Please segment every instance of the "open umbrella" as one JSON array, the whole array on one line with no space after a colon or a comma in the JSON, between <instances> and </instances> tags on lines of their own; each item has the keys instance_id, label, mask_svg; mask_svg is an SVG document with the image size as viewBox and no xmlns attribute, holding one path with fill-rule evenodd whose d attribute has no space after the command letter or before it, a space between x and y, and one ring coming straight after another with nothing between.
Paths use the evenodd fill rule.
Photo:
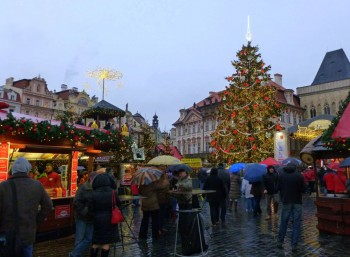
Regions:
<instances>
[{"instance_id":1,"label":"open umbrella","mask_svg":"<svg viewBox=\"0 0 350 257\"><path fill-rule=\"evenodd\" d=\"M340 168L345 167L350 167L350 157L349 157L345 159L339 164L339 167L342 167Z\"/></svg>"},{"instance_id":2,"label":"open umbrella","mask_svg":"<svg viewBox=\"0 0 350 257\"><path fill-rule=\"evenodd\" d=\"M243 168L247 165L244 163L234 163L236 164L232 164L228 169L228 172L234 173L238 172L243 169L245 169Z\"/></svg>"},{"instance_id":3,"label":"open umbrella","mask_svg":"<svg viewBox=\"0 0 350 257\"><path fill-rule=\"evenodd\" d=\"M182 162L178 159L170 155L160 155L162 156L158 156L152 159L147 163L150 165L169 165L182 164Z\"/></svg>"},{"instance_id":4,"label":"open umbrella","mask_svg":"<svg viewBox=\"0 0 350 257\"><path fill-rule=\"evenodd\" d=\"M301 166L302 162L302 161L296 158L292 157L289 157L285 159L280 163L284 166L287 166L288 164L292 164L296 166Z\"/></svg>"},{"instance_id":5,"label":"open umbrella","mask_svg":"<svg viewBox=\"0 0 350 257\"><path fill-rule=\"evenodd\" d=\"M134 174L131 179L131 183L133 184L140 185L148 185L155 181L159 180L163 173L162 171L154 167L144 167L139 169L134 173Z\"/></svg>"},{"instance_id":6,"label":"open umbrella","mask_svg":"<svg viewBox=\"0 0 350 257\"><path fill-rule=\"evenodd\" d=\"M257 182L262 180L262 176L266 173L266 166L261 164L253 163L251 164L247 164L244 169L244 179L248 180L250 182Z\"/></svg>"},{"instance_id":7,"label":"open umbrella","mask_svg":"<svg viewBox=\"0 0 350 257\"><path fill-rule=\"evenodd\" d=\"M167 170L171 172L178 172L179 170L183 170L189 173L193 172L192 168L186 164L176 164L174 165L170 165Z\"/></svg>"},{"instance_id":8,"label":"open umbrella","mask_svg":"<svg viewBox=\"0 0 350 257\"><path fill-rule=\"evenodd\" d=\"M268 158L260 162L260 164L264 164L268 166L273 165L271 166L276 165L281 165L281 163L274 159L275 158L269 157Z\"/></svg>"}]
</instances>

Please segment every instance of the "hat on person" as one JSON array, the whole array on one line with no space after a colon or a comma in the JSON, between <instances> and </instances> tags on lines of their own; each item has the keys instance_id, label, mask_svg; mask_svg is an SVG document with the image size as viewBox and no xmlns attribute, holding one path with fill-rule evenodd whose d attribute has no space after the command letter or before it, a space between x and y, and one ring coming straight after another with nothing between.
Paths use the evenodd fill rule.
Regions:
<instances>
[{"instance_id":1,"label":"hat on person","mask_svg":"<svg viewBox=\"0 0 350 257\"><path fill-rule=\"evenodd\" d=\"M106 173L106 168L101 168L103 167L100 168L96 170L97 174L101 174Z\"/></svg>"},{"instance_id":2,"label":"hat on person","mask_svg":"<svg viewBox=\"0 0 350 257\"><path fill-rule=\"evenodd\" d=\"M22 157L21 157L17 159L13 164L11 171L12 174L19 173L28 173L32 168L32 166L26 158Z\"/></svg>"}]
</instances>

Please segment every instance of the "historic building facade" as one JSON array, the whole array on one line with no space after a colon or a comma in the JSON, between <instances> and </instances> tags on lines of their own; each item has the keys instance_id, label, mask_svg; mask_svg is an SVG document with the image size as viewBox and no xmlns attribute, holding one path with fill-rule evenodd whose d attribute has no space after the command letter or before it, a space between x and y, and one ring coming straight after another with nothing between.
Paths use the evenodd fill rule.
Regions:
<instances>
[{"instance_id":1,"label":"historic building facade","mask_svg":"<svg viewBox=\"0 0 350 257\"><path fill-rule=\"evenodd\" d=\"M303 108L305 108L304 118L307 119L313 118L320 115L331 115L335 116L341 105L347 96L350 90L350 63L343 49L338 49L338 50L327 52L315 77L311 85L301 87L297 87L297 93L300 99L300 103Z\"/></svg>"},{"instance_id":2,"label":"historic building facade","mask_svg":"<svg viewBox=\"0 0 350 257\"><path fill-rule=\"evenodd\" d=\"M216 112L217 108L221 101L220 92L210 92L208 97L204 99L187 109L181 109L179 119L173 124L174 128L171 129L171 141L180 151L182 155L186 155L186 157L197 157L205 159L212 150L210 146L211 139L210 134L214 132L218 124ZM277 87L277 92L276 96L279 102L285 105L285 107L280 117L281 125L287 128L301 122L303 116L304 110L300 105L299 98L295 95L293 90L284 88L282 85L282 75L278 74L275 74L274 81L270 81L270 85Z\"/></svg>"},{"instance_id":3,"label":"historic building facade","mask_svg":"<svg viewBox=\"0 0 350 257\"><path fill-rule=\"evenodd\" d=\"M62 85L59 92L49 90L45 79L38 76L32 79L23 79L16 81L12 77L7 79L5 84L0 89L0 97L1 101L8 103L10 106L8 110L45 119L49 120L54 119L57 113L65 111L70 111L79 115L85 110L97 103L98 99L97 97L90 98L88 94L85 91L79 92L76 87L69 89L67 85Z\"/></svg>"}]
</instances>

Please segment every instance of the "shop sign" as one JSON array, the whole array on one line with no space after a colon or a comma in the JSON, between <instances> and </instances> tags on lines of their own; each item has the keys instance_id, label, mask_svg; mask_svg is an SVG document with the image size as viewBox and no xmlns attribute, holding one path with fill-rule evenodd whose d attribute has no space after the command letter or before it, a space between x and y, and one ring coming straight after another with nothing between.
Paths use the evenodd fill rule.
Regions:
<instances>
[{"instance_id":1,"label":"shop sign","mask_svg":"<svg viewBox=\"0 0 350 257\"><path fill-rule=\"evenodd\" d=\"M280 161L281 161L289 157L289 148L288 139L286 131L280 131L275 133L274 151L274 156L275 160Z\"/></svg>"},{"instance_id":2,"label":"shop sign","mask_svg":"<svg viewBox=\"0 0 350 257\"><path fill-rule=\"evenodd\" d=\"M55 207L55 219L60 219L70 217L70 205L59 205Z\"/></svg>"},{"instance_id":3,"label":"shop sign","mask_svg":"<svg viewBox=\"0 0 350 257\"><path fill-rule=\"evenodd\" d=\"M1 143L0 144L0 182L4 181L7 179L8 173L9 152L10 144L7 142L3 142Z\"/></svg>"},{"instance_id":4,"label":"shop sign","mask_svg":"<svg viewBox=\"0 0 350 257\"><path fill-rule=\"evenodd\" d=\"M201 168L202 166L202 160L199 158L182 158L181 161L182 162L186 164L192 168Z\"/></svg>"}]
</instances>

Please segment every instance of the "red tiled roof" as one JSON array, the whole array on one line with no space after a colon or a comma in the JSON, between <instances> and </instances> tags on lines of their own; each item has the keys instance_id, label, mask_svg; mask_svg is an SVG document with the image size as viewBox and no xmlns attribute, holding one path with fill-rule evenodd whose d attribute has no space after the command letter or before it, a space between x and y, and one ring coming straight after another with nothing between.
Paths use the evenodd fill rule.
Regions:
<instances>
[{"instance_id":1,"label":"red tiled roof","mask_svg":"<svg viewBox=\"0 0 350 257\"><path fill-rule=\"evenodd\" d=\"M57 96L63 100L68 100L70 95L73 93L76 96L80 95L79 94L79 92L71 90L67 89L69 90L66 90L54 93L57 95Z\"/></svg>"}]
</instances>

